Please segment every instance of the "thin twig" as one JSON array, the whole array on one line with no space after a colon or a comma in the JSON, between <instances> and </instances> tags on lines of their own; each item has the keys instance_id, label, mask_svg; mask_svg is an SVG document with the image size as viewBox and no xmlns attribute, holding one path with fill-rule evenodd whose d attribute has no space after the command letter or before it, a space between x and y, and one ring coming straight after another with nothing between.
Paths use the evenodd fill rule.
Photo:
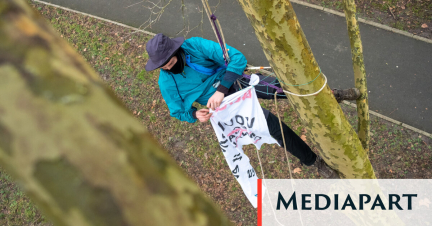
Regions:
<instances>
[{"instance_id":1,"label":"thin twig","mask_svg":"<svg viewBox=\"0 0 432 226\"><path fill-rule=\"evenodd\" d=\"M388 6L390 12L396 21L396 18L392 11L391 12L391 8L392 7Z\"/></svg>"},{"instance_id":2,"label":"thin twig","mask_svg":"<svg viewBox=\"0 0 432 226\"><path fill-rule=\"evenodd\" d=\"M136 5L142 3L146 2L145 1L142 1L135 3L124 8L128 8Z\"/></svg>"}]
</instances>

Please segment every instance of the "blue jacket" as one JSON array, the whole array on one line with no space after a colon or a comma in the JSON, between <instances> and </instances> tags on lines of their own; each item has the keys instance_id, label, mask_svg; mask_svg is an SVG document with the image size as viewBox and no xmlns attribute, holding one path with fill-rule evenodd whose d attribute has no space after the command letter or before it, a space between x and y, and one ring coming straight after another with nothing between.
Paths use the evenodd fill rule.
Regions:
<instances>
[{"instance_id":1,"label":"blue jacket","mask_svg":"<svg viewBox=\"0 0 432 226\"><path fill-rule=\"evenodd\" d=\"M214 94L216 90L212 85L219 80L224 87L229 88L233 83L232 79L228 80L223 80L226 73L230 74L234 73L241 76L247 64L246 59L243 54L234 48L227 45L228 52L230 59L230 63L223 69L210 76L200 73L186 65L182 74L174 74L168 71L161 69L158 83L163 97L170 111L170 115L182 121L193 123L197 120L193 116L193 112L197 110L192 104L196 101L202 105L207 105L208 99ZM215 42L198 37L196 37L185 40L181 47L184 51L186 55L190 55L190 59L191 63L197 64L206 68L214 70L225 65L222 51L219 44Z\"/></svg>"}]
</instances>

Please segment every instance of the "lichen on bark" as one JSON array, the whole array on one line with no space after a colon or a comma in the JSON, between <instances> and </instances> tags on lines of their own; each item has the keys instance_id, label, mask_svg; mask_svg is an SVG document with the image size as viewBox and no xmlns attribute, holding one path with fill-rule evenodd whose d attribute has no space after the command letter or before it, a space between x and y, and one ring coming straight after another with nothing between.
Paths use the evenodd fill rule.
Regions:
<instances>
[{"instance_id":1,"label":"lichen on bark","mask_svg":"<svg viewBox=\"0 0 432 226\"><path fill-rule=\"evenodd\" d=\"M358 130L359 138L361 142L363 147L368 154L369 150L370 128L369 120L369 112L368 97L366 75L364 63L363 51L361 39L360 34L360 30L357 21L355 0L344 0L344 7L345 15L347 23L347 28L350 41L354 73L355 87L360 90L361 96L356 102L357 106L358 122Z\"/></svg>"},{"instance_id":2,"label":"lichen on bark","mask_svg":"<svg viewBox=\"0 0 432 226\"><path fill-rule=\"evenodd\" d=\"M292 92L301 94L312 93L320 89L324 84L324 79L321 75L312 83L301 86L289 86L284 84L303 84L313 80L320 74L320 70L289 1L239 0L239 2L255 30L255 34L260 42L266 56L276 75L281 82L284 89ZM374 172L367 155L356 133L347 121L339 105L334 98L330 89L327 85L317 96L301 97L290 95L287 96L305 125L309 128L310 139L315 145L327 163L339 171L342 178L375 178Z\"/></svg>"},{"instance_id":3,"label":"lichen on bark","mask_svg":"<svg viewBox=\"0 0 432 226\"><path fill-rule=\"evenodd\" d=\"M198 225L231 225L221 212L184 173L176 163L152 136L118 99L93 70L76 52L47 25L45 20L29 7L24 0L7 0L0 3L0 165L20 183L27 194L56 225Z\"/></svg>"}]
</instances>

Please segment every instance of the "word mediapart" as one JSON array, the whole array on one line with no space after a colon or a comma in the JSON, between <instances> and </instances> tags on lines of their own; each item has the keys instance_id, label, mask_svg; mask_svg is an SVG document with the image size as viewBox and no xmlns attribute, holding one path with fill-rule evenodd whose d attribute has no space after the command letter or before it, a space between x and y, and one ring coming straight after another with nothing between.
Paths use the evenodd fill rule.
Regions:
<instances>
[{"instance_id":1,"label":"word mediapart","mask_svg":"<svg viewBox=\"0 0 432 226\"><path fill-rule=\"evenodd\" d=\"M349 194L343 197L343 198L338 195L340 194L334 194L332 200L329 195L323 194L313 194L315 202L314 205L311 204L312 194L301 194L301 210L310 210L314 207L315 210L327 210L333 203L333 210L339 210L339 204L344 203L341 206L340 210L345 210L348 206L350 209L348 210L364 210L365 204L371 203L372 199L371 195L365 194L359 194L356 202L355 203ZM404 210L399 203L401 200L401 196L407 199L407 210L412 210L412 199L418 195L416 194L389 194L388 199L387 208L385 203L378 193L377 193L369 210L374 210L377 208L383 210L391 210L395 207L400 210ZM280 210L281 203L287 211L289 207L292 203L292 210L298 210L296 191L292 195L287 202L279 191L277 202L276 210Z\"/></svg>"}]
</instances>

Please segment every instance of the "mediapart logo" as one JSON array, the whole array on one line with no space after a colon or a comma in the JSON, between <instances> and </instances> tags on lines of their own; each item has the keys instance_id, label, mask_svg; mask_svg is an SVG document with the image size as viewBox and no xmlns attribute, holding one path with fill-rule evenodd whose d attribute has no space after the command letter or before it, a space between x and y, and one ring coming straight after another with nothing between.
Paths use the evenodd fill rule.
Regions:
<instances>
[{"instance_id":1,"label":"mediapart logo","mask_svg":"<svg viewBox=\"0 0 432 226\"><path fill-rule=\"evenodd\" d=\"M366 204L371 203L371 195L367 194L358 194L358 201L357 206L349 194L347 195L340 201L339 194L334 194L333 196L329 196L325 194L301 194L299 199L301 202L301 210L312 210L313 208L316 210L325 210L332 206L334 210L339 210L339 206L341 206L340 210L344 210L349 207L352 210L364 210ZM375 208L379 208L382 210L393 210L393 208L397 208L399 210L404 210L399 203L401 199L401 196L407 198L407 210L412 210L412 198L417 196L417 194L404 194L400 195L396 194L388 194L388 205L385 205L382 199L379 194L375 196L373 203L370 206L370 210L375 210ZM281 203L287 211L289 207L292 202L292 210L299 210L297 203L297 197L296 192L292 193L292 194L288 201L286 201L280 191L277 200L276 210L281 210ZM311 205L311 199L313 195L314 197L315 205Z\"/></svg>"},{"instance_id":2,"label":"mediapart logo","mask_svg":"<svg viewBox=\"0 0 432 226\"><path fill-rule=\"evenodd\" d=\"M432 195L430 191L432 180L399 179L375 180L305 180L299 179L269 180L258 181L258 225L335 225L432 225Z\"/></svg>"}]
</instances>

